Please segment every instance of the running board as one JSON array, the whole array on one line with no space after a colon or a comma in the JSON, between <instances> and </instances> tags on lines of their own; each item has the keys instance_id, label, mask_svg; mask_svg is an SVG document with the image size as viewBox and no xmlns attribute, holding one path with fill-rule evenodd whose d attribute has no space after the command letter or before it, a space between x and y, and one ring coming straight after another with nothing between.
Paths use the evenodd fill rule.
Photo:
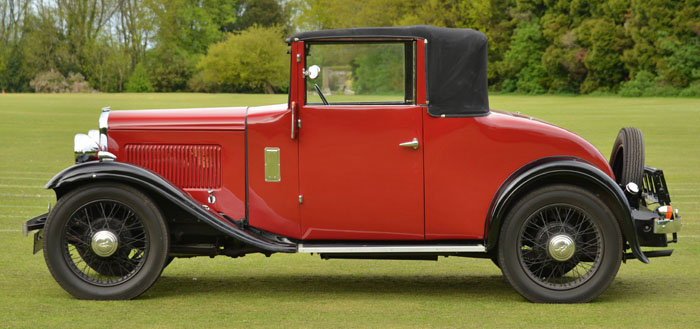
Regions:
<instances>
[{"instance_id":1,"label":"running board","mask_svg":"<svg viewBox=\"0 0 700 329\"><path fill-rule=\"evenodd\" d=\"M375 253L379 254L392 253L407 253L411 254L424 253L432 254L447 253L482 253L486 252L486 248L482 244L468 245L366 245L357 245L345 244L341 245L323 244L307 244L298 244L298 253L305 253L342 254L362 254Z\"/></svg>"}]
</instances>

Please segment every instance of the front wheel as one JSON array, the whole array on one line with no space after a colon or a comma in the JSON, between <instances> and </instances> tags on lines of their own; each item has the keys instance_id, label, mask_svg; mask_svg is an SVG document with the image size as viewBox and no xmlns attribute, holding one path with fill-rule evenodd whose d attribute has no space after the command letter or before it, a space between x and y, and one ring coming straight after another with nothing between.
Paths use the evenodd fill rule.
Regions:
<instances>
[{"instance_id":1,"label":"front wheel","mask_svg":"<svg viewBox=\"0 0 700 329\"><path fill-rule=\"evenodd\" d=\"M532 302L553 303L574 303L590 301L600 295L612 283L621 263L622 247L622 238L617 222L605 203L593 194L580 188L566 185L559 185L542 188L530 193L518 202L507 215L499 240L499 261L503 274L517 292Z\"/></svg>"},{"instance_id":2,"label":"front wheel","mask_svg":"<svg viewBox=\"0 0 700 329\"><path fill-rule=\"evenodd\" d=\"M143 293L157 280L166 264L168 252L168 231L160 212L154 203L146 195L131 187L119 184L94 184L75 190L60 198L46 222L43 245L45 261L52 275L65 290L75 297L81 299L132 299Z\"/></svg>"}]
</instances>

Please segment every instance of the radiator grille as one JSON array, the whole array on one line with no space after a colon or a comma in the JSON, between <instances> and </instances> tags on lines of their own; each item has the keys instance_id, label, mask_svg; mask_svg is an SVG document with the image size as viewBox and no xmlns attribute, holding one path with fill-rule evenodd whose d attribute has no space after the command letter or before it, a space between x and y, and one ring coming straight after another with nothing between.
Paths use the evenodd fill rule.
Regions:
<instances>
[{"instance_id":1,"label":"radiator grille","mask_svg":"<svg viewBox=\"0 0 700 329\"><path fill-rule=\"evenodd\" d=\"M221 145L179 145L157 144L127 144L125 148L126 162L146 168L159 174L180 188L199 189L216 189L221 187Z\"/></svg>"}]
</instances>

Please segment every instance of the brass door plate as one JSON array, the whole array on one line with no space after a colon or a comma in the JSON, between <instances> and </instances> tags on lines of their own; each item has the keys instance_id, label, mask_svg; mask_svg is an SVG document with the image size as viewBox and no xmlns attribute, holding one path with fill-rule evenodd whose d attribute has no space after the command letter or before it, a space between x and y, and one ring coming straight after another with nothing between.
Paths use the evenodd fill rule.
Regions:
<instances>
[{"instance_id":1,"label":"brass door plate","mask_svg":"<svg viewBox=\"0 0 700 329\"><path fill-rule=\"evenodd\" d=\"M280 149L277 147L267 147L264 149L265 157L265 182L281 182L280 156Z\"/></svg>"}]
</instances>

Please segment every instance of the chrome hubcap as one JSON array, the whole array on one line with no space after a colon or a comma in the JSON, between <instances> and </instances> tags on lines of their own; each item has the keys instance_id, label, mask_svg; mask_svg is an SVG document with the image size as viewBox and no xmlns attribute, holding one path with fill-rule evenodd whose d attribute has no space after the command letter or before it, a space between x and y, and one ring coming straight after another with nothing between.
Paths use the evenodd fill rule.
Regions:
<instances>
[{"instance_id":1,"label":"chrome hubcap","mask_svg":"<svg viewBox=\"0 0 700 329\"><path fill-rule=\"evenodd\" d=\"M569 260L573 255L575 251L575 243L573 239L569 236L564 234L560 234L553 237L549 240L548 246L548 250L549 254L553 259L557 261L562 262Z\"/></svg>"},{"instance_id":2,"label":"chrome hubcap","mask_svg":"<svg viewBox=\"0 0 700 329\"><path fill-rule=\"evenodd\" d=\"M103 230L97 232L92 236L91 243L91 247L93 252L97 255L101 257L108 257L114 254L118 247L118 239L116 235L110 231Z\"/></svg>"}]
</instances>

